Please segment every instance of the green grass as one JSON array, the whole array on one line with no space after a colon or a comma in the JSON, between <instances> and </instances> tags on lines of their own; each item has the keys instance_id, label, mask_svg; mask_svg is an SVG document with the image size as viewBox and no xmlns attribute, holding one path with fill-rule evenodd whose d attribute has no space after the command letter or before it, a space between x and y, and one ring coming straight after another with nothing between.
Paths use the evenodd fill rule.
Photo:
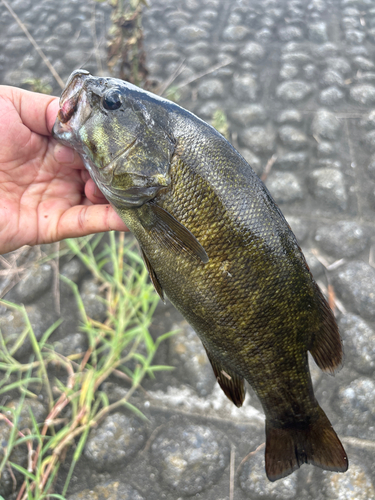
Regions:
<instances>
[{"instance_id":1,"label":"green grass","mask_svg":"<svg viewBox=\"0 0 375 500\"><path fill-rule=\"evenodd\" d=\"M55 323L37 340L23 305L18 305L2 300L0 304L22 313L26 325L22 338L29 337L34 355L28 362L22 363L13 358L21 342L9 348L0 331L0 401L9 393L13 399L15 390L20 394L18 407L12 410L0 405L0 418L9 428L8 444L0 456L0 472L9 467L21 474L23 481L16 500L42 500L48 498L64 499L75 467L81 455L91 428L112 411L121 406L128 408L142 418L147 418L129 401L146 375L153 378L156 371L173 369L169 366L153 365L153 359L161 342L174 333L169 332L154 340L149 331L153 314L159 299L148 279L146 270L132 240L127 243L123 232L116 238L112 231L108 237L110 242L103 244L102 235L66 240L69 253L79 258L91 272L105 292L107 308L107 318L102 324L88 317L76 283L61 275L60 280L70 287L75 297L81 319L81 330L86 333L89 347L86 353L64 356L56 352L48 340L61 321ZM26 398L37 398L40 391L48 397L48 416L42 424L38 424L30 409L30 428L22 432L16 426ZM99 387L111 375L126 381L129 388L125 396L111 405L107 396ZM71 445L75 445L72 462L61 495L54 493L53 488L62 459ZM12 461L12 452L20 445L27 445L28 467L24 467ZM56 378L52 379L50 365L66 372L65 383Z\"/></svg>"}]
</instances>

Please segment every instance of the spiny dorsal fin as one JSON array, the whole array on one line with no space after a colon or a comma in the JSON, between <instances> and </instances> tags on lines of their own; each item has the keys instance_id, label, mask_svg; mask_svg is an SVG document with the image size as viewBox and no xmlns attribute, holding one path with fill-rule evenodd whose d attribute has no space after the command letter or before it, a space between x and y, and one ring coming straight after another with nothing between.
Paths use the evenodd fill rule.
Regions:
<instances>
[{"instance_id":1,"label":"spiny dorsal fin","mask_svg":"<svg viewBox=\"0 0 375 500\"><path fill-rule=\"evenodd\" d=\"M206 349L207 356L212 366L214 373L219 384L221 388L225 394L237 407L241 407L245 398L245 394L244 379L240 376L234 372L230 370L225 367L212 356Z\"/></svg>"},{"instance_id":2,"label":"spiny dorsal fin","mask_svg":"<svg viewBox=\"0 0 375 500\"><path fill-rule=\"evenodd\" d=\"M342 362L343 354L342 342L340 336L337 324L332 311L318 286L316 284L317 293L320 299L319 304L321 311L321 321L320 330L315 333L311 346L309 349L316 363L322 370L333 374L340 366Z\"/></svg>"},{"instance_id":3,"label":"spiny dorsal fin","mask_svg":"<svg viewBox=\"0 0 375 500\"><path fill-rule=\"evenodd\" d=\"M208 256L204 249L192 233L179 222L170 214L165 210L154 203L150 203L149 206L150 206L155 217L154 223L152 229L153 236L161 243L167 247L179 251L184 251L199 258L203 263L207 263L209 260Z\"/></svg>"},{"instance_id":4,"label":"spiny dorsal fin","mask_svg":"<svg viewBox=\"0 0 375 500\"><path fill-rule=\"evenodd\" d=\"M154 270L151 265L145 253L141 247L141 253L147 269L152 283L153 283L155 289L158 294L163 301L164 302L165 302L164 293L162 288L159 282Z\"/></svg>"}]
</instances>

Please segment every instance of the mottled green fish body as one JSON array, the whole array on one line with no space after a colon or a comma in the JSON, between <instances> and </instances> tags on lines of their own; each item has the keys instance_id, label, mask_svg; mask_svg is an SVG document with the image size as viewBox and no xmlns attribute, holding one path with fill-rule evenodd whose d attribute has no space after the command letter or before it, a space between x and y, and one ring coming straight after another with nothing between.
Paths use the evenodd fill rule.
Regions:
<instances>
[{"instance_id":1,"label":"mottled green fish body","mask_svg":"<svg viewBox=\"0 0 375 500\"><path fill-rule=\"evenodd\" d=\"M243 158L217 131L192 114L177 105L120 80L94 77L79 69L70 78L60 100L61 109L54 128L55 138L77 149L94 180L137 239L154 286L161 297L167 296L193 327L201 339L220 385L225 393L237 406L241 406L245 397L244 378L250 383L261 401L266 417L266 473L271 481L288 475L304 463L310 463L327 470L345 472L348 466L347 456L327 417L314 397L306 351L310 351L320 368L333 373L342 361L342 346L334 316L310 272L292 231L266 188Z\"/></svg>"}]
</instances>

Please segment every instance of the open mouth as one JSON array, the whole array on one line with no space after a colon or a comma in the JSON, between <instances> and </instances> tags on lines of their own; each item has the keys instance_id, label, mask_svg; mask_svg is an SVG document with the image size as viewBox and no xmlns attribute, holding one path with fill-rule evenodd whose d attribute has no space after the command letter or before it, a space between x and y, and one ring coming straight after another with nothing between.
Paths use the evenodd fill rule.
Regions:
<instances>
[{"instance_id":1,"label":"open mouth","mask_svg":"<svg viewBox=\"0 0 375 500\"><path fill-rule=\"evenodd\" d=\"M53 128L52 135L62 142L71 139L71 130L73 125L70 121L77 110L80 106L80 118L81 124L84 118L87 118L89 111L85 97L85 92L83 92L85 79L90 76L89 72L83 69L80 69L73 72L68 79L66 86L61 95L59 103L61 105ZM85 107L87 109L83 112Z\"/></svg>"}]
</instances>

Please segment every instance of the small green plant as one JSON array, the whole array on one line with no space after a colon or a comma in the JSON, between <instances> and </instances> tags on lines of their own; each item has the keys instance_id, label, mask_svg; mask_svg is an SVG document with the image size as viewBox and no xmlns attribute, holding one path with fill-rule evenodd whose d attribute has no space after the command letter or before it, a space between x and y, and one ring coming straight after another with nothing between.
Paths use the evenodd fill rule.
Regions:
<instances>
[{"instance_id":1,"label":"small green plant","mask_svg":"<svg viewBox=\"0 0 375 500\"><path fill-rule=\"evenodd\" d=\"M22 83L29 86L31 91L50 95L52 92L52 87L41 79L35 78L29 78L31 79L27 79Z\"/></svg>"},{"instance_id":2,"label":"small green plant","mask_svg":"<svg viewBox=\"0 0 375 500\"><path fill-rule=\"evenodd\" d=\"M2 300L0 304L22 313L35 358L24 364L14 358L14 346L10 350L0 331L0 370L2 377L0 384L0 397L18 390L21 396L17 408L0 407L0 418L10 429L7 445L0 457L0 475L6 467L21 474L24 479L16 500L40 500L54 498L64 500L74 469L82 453L90 429L112 411L122 405L134 411L140 418L146 418L130 401L132 395L137 389L146 375L153 377L156 371L173 369L169 366L153 365L152 361L160 343L175 332L170 332L161 336L155 341L149 333L152 316L159 299L149 282L147 272L138 253L134 251L134 242L125 243L124 233L120 233L117 241L113 231L109 235L109 244L100 245L102 235L66 241L69 250L87 266L105 291L108 310L107 319L102 323L88 318L77 285L61 274L60 279L72 289L81 315L81 328L87 335L89 348L86 353L66 356L57 353L49 342L49 338L61 321L57 322L46 331L38 342L24 307ZM25 432L17 429L17 424L25 399L39 397L35 387L41 387L49 402L48 416L40 426L30 410L31 427ZM125 396L111 405L106 394L100 390L100 386L111 375L127 381L129 388ZM73 444L75 448L69 472L61 494L53 493L53 487L62 459ZM27 444L28 465L27 469L12 461L12 453L15 448ZM65 371L66 377L52 380L49 371L49 365L58 366Z\"/></svg>"},{"instance_id":3,"label":"small green plant","mask_svg":"<svg viewBox=\"0 0 375 500\"><path fill-rule=\"evenodd\" d=\"M213 113L212 125L216 130L222 134L225 138L229 140L229 126L228 121L226 115L224 111L220 109L218 109Z\"/></svg>"}]
</instances>

